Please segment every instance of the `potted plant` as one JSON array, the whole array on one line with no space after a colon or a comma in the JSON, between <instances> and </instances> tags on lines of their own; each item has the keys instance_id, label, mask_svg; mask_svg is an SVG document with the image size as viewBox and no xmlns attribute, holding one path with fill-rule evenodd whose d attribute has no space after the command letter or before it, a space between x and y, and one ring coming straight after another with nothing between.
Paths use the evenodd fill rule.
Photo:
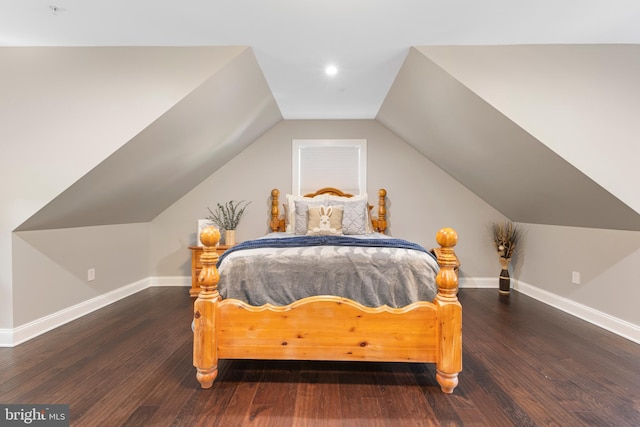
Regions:
<instances>
[{"instance_id":1,"label":"potted plant","mask_svg":"<svg viewBox=\"0 0 640 427\"><path fill-rule=\"evenodd\" d=\"M235 245L235 231L240 220L246 208L251 202L239 201L232 200L223 204L217 203L216 209L212 211L208 206L208 208L210 215L206 218L215 223L220 229L224 230L224 236L225 244L230 246Z\"/></svg>"},{"instance_id":2,"label":"potted plant","mask_svg":"<svg viewBox=\"0 0 640 427\"><path fill-rule=\"evenodd\" d=\"M508 270L509 264L518 244L522 238L522 231L517 225L507 220L508 221L495 222L491 224L491 231L495 247L498 254L501 267L499 282L499 291L500 295L508 296L510 293L511 282Z\"/></svg>"}]
</instances>

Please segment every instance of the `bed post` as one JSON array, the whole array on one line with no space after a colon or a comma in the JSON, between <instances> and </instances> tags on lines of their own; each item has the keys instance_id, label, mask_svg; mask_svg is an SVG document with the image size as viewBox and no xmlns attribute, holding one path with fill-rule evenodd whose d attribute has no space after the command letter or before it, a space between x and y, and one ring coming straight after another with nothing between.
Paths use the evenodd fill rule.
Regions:
<instances>
[{"instance_id":1,"label":"bed post","mask_svg":"<svg viewBox=\"0 0 640 427\"><path fill-rule=\"evenodd\" d=\"M436 240L441 247L435 250L440 268L436 278L438 293L434 302L438 308L438 358L436 366L436 378L443 392L451 394L458 383L458 374L462 369L462 309L457 297L458 287L458 276L457 269L460 264L454 250L458 237L456 231L450 228L444 228L437 233Z\"/></svg>"},{"instance_id":2,"label":"bed post","mask_svg":"<svg viewBox=\"0 0 640 427\"><path fill-rule=\"evenodd\" d=\"M283 231L285 230L281 228L281 221L279 217L279 190L274 188L271 192L272 205L271 208L271 216L270 227L272 232Z\"/></svg>"},{"instance_id":3,"label":"bed post","mask_svg":"<svg viewBox=\"0 0 640 427\"><path fill-rule=\"evenodd\" d=\"M386 189L380 189L378 193L379 197L379 201L377 223L377 231L384 234L387 226L386 217L386 197L387 193Z\"/></svg>"},{"instance_id":4,"label":"bed post","mask_svg":"<svg viewBox=\"0 0 640 427\"><path fill-rule=\"evenodd\" d=\"M197 370L196 378L200 383L202 388L210 388L218 373L218 361L216 337L216 317L220 298L217 288L219 276L216 266L219 257L215 250L220 238L220 233L216 227L205 227L199 237L204 246L201 258L202 268L198 280L201 290L194 304L194 320L193 324L194 332L193 363Z\"/></svg>"}]
</instances>

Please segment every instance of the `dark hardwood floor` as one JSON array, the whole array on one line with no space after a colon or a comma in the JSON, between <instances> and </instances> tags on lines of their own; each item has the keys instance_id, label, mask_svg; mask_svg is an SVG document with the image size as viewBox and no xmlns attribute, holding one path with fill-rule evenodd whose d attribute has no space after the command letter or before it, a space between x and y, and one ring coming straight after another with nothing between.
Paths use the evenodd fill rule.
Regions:
<instances>
[{"instance_id":1,"label":"dark hardwood floor","mask_svg":"<svg viewBox=\"0 0 640 427\"><path fill-rule=\"evenodd\" d=\"M462 289L459 296L463 306L463 367L459 385L452 396L443 394L436 383L434 365L382 363L220 361L220 374L212 389L200 390L191 361L192 339L190 327L192 301L186 288L150 288L16 347L0 349L0 403L70 404L71 425L84 426L244 426L428 426L432 425L521 426L640 426L640 346L513 291L511 297L501 300L496 289Z\"/></svg>"}]
</instances>

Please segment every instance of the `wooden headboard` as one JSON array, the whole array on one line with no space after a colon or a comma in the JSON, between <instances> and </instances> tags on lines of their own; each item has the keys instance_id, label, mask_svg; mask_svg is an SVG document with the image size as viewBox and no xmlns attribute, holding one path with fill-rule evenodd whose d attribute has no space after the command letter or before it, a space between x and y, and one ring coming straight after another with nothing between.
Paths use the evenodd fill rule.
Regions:
<instances>
[{"instance_id":1,"label":"wooden headboard","mask_svg":"<svg viewBox=\"0 0 640 427\"><path fill-rule=\"evenodd\" d=\"M387 191L381 188L378 192L378 205L377 218L373 218L371 219L374 231L384 233L387 227L386 216L386 197ZM271 196L272 202L270 227L272 231L285 231L285 219L280 217L280 213L279 190L274 188L271 192ZM313 193L305 194L304 197L314 197L320 195L326 194L343 197L353 197L353 195L344 192L338 189L330 187L325 187ZM368 205L370 212L373 207L372 205Z\"/></svg>"}]
</instances>

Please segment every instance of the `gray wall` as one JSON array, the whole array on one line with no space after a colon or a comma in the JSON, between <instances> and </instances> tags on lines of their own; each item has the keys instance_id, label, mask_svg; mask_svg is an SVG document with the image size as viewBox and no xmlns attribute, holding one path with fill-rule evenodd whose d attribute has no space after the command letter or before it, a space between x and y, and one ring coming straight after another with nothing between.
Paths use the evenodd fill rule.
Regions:
<instances>
[{"instance_id":1,"label":"gray wall","mask_svg":"<svg viewBox=\"0 0 640 427\"><path fill-rule=\"evenodd\" d=\"M0 162L6 178L0 186L0 301L0 333L149 276L189 276L189 246L195 243L196 220L207 215L206 207L234 198L253 201L238 230L239 241L263 235L268 229L269 192L275 186L283 193L291 191L291 140L298 138L366 138L368 142L368 193L374 198L380 186L389 190L389 234L433 247L435 233L441 226L453 226L459 231L463 278L495 278L498 264L487 236L486 223L503 216L378 122L366 120L330 121L282 121L149 223L15 232L17 227L182 99L238 51L230 47L219 56L200 55L199 49L175 49L0 48L0 59L5 66L0 71L0 111L8 118L0 128L3 151ZM514 266L514 278L633 323L640 324L632 302L637 300L640 292L632 266L638 264L638 233L571 227L531 225L520 259ZM548 145L584 170L591 164L615 178L614 182L599 180L635 207L634 176L637 145L621 131L627 129L634 136L636 128L613 120L616 114L600 115L591 110L590 121L618 131L606 135L605 154L620 153L624 156L600 156L578 143L565 146ZM620 69L616 93L626 102L599 103L609 110L635 112L634 92L624 90L636 75L638 53L628 56L612 55ZM468 66L460 57L446 57L447 72L476 89L488 86L458 72ZM578 73L572 73L555 86L551 78L544 82L549 91L562 87ZM570 271L581 271L584 285L570 285ZM96 267L97 281L86 282L86 269ZM475 76L496 76L495 69L489 69ZM422 143L439 145L419 132ZM462 166L477 171L477 161ZM577 61L575 68L598 61ZM483 98L501 104L484 91ZM625 126L608 126L605 120ZM528 99L523 92L517 99Z\"/></svg>"},{"instance_id":2,"label":"gray wall","mask_svg":"<svg viewBox=\"0 0 640 427\"><path fill-rule=\"evenodd\" d=\"M196 220L207 215L207 208L218 201L244 199L253 201L237 229L240 242L267 233L270 208L269 194L272 188L279 188L283 194L291 190L291 140L303 138L366 138L368 142L368 193L374 196L382 186L388 190L388 214L390 235L416 241L428 247L435 246L434 235L441 226L453 226L460 235L458 254L462 262L462 282L474 287L473 279L494 281L499 267L486 227L488 222L504 217L376 121L282 121L254 143L149 223L19 232L14 233L12 242L14 286L15 326L24 324L150 276L177 276L176 283L190 275L190 255L188 247L196 242ZM513 265L513 277L523 282L637 325L640 321L634 304L639 298L640 289L633 267L640 262L640 233L635 232L526 224L525 245ZM582 278L582 285L571 285L571 271L580 271ZM96 268L96 281L87 283L86 274L90 267Z\"/></svg>"},{"instance_id":3,"label":"gray wall","mask_svg":"<svg viewBox=\"0 0 640 427\"><path fill-rule=\"evenodd\" d=\"M324 121L282 121L261 137L257 141L153 220L151 224L151 275L156 276L188 276L190 272L190 253L187 247L196 243L196 220L207 216L207 206L233 199L252 201L237 230L237 239L241 241L261 236L268 231L271 189L278 188L282 195L291 192L292 139L363 138L368 140L368 193L372 202L377 202L377 189L386 188L388 192L388 210L389 232L392 236L412 240L426 247L436 246L435 233L444 226L454 227L458 231L460 239L458 253L463 263L462 270L464 277L495 277L499 265L487 234L487 223L504 217L379 123L372 120Z\"/></svg>"},{"instance_id":4,"label":"gray wall","mask_svg":"<svg viewBox=\"0 0 640 427\"><path fill-rule=\"evenodd\" d=\"M601 110L615 110L617 106L611 99L593 97L587 109L583 98L559 105L556 97L549 95L546 104L540 100L541 86L547 87L547 94L562 93L566 89L560 76L577 72L576 66L563 68L542 59L539 64L548 80L539 78L544 73L534 66L535 62L529 58L528 74L538 78L525 79L513 88L500 90L511 75L505 69L512 69L505 65L496 69L492 79L487 75L484 80L477 77L489 74L476 64L495 63L502 64L517 55L507 48L498 59L473 62L469 59L486 51L481 48L463 50L444 50L463 64L453 63L478 80L467 86L420 51L412 49L396 78L376 119L484 200L513 221L540 224L616 229L640 231L640 214L613 194L635 193L628 180L638 175L634 164L639 145L631 143L638 133L631 125L622 129L603 111L599 118L592 117L595 103ZM583 115L592 122L619 130L598 141L602 147L598 152L589 147L594 143L566 136L555 143L562 147L552 147L544 145L558 125L550 126L549 111L555 109L570 110L575 114L584 109L592 111ZM610 192L567 160L578 156L561 157L558 152L568 153L573 151L593 153L586 162L608 175L620 174L627 178L616 183L616 193ZM612 87L613 74L610 70L597 81L607 91L620 92L620 88ZM536 82L537 93L532 94L522 89L528 81ZM537 105L522 112L507 102L503 97L517 105ZM616 76L632 88L634 82L627 76ZM563 124L569 128L578 127L577 123L567 119ZM498 110L492 102L495 97L498 101L503 110ZM570 93L582 93L576 86ZM536 134L544 135L545 139L534 138ZM474 66L481 70L476 75ZM487 94L484 99L478 93Z\"/></svg>"},{"instance_id":5,"label":"gray wall","mask_svg":"<svg viewBox=\"0 0 640 427\"><path fill-rule=\"evenodd\" d=\"M524 250L519 257L516 269L517 278L526 283L636 325L640 325L640 311L637 306L640 299L640 280L637 273L637 267L640 263L640 232L571 227L525 224L526 233ZM579 272L581 277L581 284L577 285L571 283L573 270Z\"/></svg>"},{"instance_id":6,"label":"gray wall","mask_svg":"<svg viewBox=\"0 0 640 427\"><path fill-rule=\"evenodd\" d=\"M422 46L417 49L463 85L503 114L544 145L581 171L636 212L640 214L640 193L632 183L640 182L640 170L636 164L640 154L638 113L640 109L640 44L612 44L572 45L552 44L547 45L473 46ZM596 198L592 191L588 191L587 195ZM530 222L543 223L538 220Z\"/></svg>"},{"instance_id":7,"label":"gray wall","mask_svg":"<svg viewBox=\"0 0 640 427\"><path fill-rule=\"evenodd\" d=\"M132 224L18 232L13 234L12 244L13 254L14 304L14 325L19 326L149 277L149 223ZM88 268L95 268L97 278L93 281L87 281L87 272Z\"/></svg>"},{"instance_id":8,"label":"gray wall","mask_svg":"<svg viewBox=\"0 0 640 427\"><path fill-rule=\"evenodd\" d=\"M12 232L56 197L71 186L191 92L245 48L239 47L149 47L145 48L77 47L0 47L0 105L2 154L0 158L0 168L4 179L0 181L0 298L0 332L20 325L13 318L31 318L12 305L13 298L20 298L22 283L11 270L14 263L30 262L12 251ZM82 203L82 199L69 202ZM49 286L58 286L54 281Z\"/></svg>"}]
</instances>

